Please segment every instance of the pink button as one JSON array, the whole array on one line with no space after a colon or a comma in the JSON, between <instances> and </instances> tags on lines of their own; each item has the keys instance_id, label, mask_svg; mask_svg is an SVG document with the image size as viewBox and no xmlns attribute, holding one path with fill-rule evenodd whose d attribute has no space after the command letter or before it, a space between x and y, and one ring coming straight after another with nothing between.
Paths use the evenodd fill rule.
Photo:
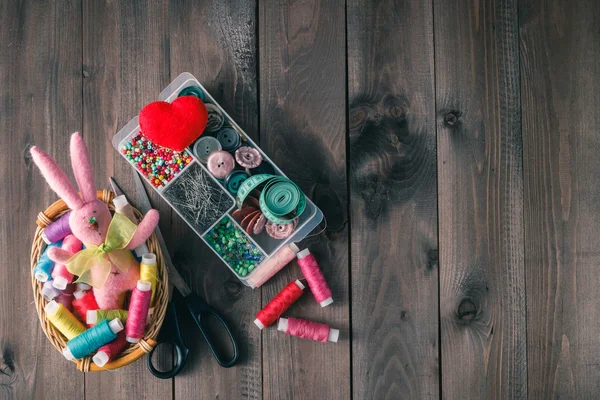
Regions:
<instances>
[{"instance_id":1,"label":"pink button","mask_svg":"<svg viewBox=\"0 0 600 400\"><path fill-rule=\"evenodd\" d=\"M258 151L258 150L248 146L242 146L236 150L235 154L235 158L239 165L245 168L250 168L250 169L258 167L262 161L262 157Z\"/></svg>"},{"instance_id":2,"label":"pink button","mask_svg":"<svg viewBox=\"0 0 600 400\"><path fill-rule=\"evenodd\" d=\"M221 179L225 178L230 172L234 170L235 166L235 162L233 157L230 153L220 150L222 151L215 151L208 157L207 162L207 166L208 170L212 173L214 177Z\"/></svg>"}]
</instances>

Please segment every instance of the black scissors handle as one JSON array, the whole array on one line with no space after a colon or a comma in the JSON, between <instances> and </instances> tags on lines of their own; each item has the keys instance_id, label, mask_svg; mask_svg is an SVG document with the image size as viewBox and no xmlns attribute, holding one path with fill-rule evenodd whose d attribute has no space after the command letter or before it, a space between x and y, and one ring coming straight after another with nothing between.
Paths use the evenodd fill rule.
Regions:
<instances>
[{"instance_id":1,"label":"black scissors handle","mask_svg":"<svg viewBox=\"0 0 600 400\"><path fill-rule=\"evenodd\" d=\"M150 372L156 377L162 379L168 379L177 375L183 368L187 361L189 354L189 350L184 343L182 339L177 317L176 304L171 300L167 306L165 317L164 321L157 339L157 344L149 353L147 362ZM153 352L162 344L170 344L173 348L176 358L175 363L172 369L167 371L161 371L155 368L153 364Z\"/></svg>"},{"instance_id":2,"label":"black scissors handle","mask_svg":"<svg viewBox=\"0 0 600 400\"><path fill-rule=\"evenodd\" d=\"M185 301L192 316L208 345L208 346L217 362L223 367L228 368L235 365L239 357L238 345L227 323L217 311L198 296L192 292L187 296L185 297ZM210 332L204 326L202 318L210 314L216 318L221 324L227 333L233 348L233 357L229 360L225 360L214 345Z\"/></svg>"}]
</instances>

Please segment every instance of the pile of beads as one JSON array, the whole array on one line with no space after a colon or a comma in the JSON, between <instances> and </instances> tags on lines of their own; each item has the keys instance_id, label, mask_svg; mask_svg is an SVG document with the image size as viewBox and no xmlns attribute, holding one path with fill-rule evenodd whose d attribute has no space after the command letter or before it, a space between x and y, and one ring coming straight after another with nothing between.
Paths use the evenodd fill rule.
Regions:
<instances>
[{"instance_id":1,"label":"pile of beads","mask_svg":"<svg viewBox=\"0 0 600 400\"><path fill-rule=\"evenodd\" d=\"M192 157L187 151L179 152L156 145L149 140L140 133L131 139L121 148L121 152L142 174L148 178L152 185L158 188L163 187L184 169L192 161Z\"/></svg>"},{"instance_id":2,"label":"pile of beads","mask_svg":"<svg viewBox=\"0 0 600 400\"><path fill-rule=\"evenodd\" d=\"M204 237L209 244L237 274L243 277L247 275L255 269L263 260L264 256L259 248L251 242L242 230L227 216L226 216L213 227Z\"/></svg>"}]
</instances>

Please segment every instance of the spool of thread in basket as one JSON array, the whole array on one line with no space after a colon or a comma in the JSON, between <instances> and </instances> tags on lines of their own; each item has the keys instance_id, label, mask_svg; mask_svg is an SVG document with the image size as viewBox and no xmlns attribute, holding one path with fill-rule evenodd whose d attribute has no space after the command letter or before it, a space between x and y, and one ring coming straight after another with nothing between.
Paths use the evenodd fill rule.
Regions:
<instances>
[{"instance_id":1,"label":"spool of thread in basket","mask_svg":"<svg viewBox=\"0 0 600 400\"><path fill-rule=\"evenodd\" d=\"M41 290L40 291L41 295L43 296L46 301L50 301L54 299L55 297L59 295L59 290L55 288L54 288L52 280L47 280L43 285Z\"/></svg>"},{"instance_id":2,"label":"spool of thread in basket","mask_svg":"<svg viewBox=\"0 0 600 400\"><path fill-rule=\"evenodd\" d=\"M290 335L300 337L306 339L323 342L337 342L339 337L339 330L331 328L328 325L305 320L294 318L280 318L278 324L278 330Z\"/></svg>"},{"instance_id":3,"label":"spool of thread in basket","mask_svg":"<svg viewBox=\"0 0 600 400\"><path fill-rule=\"evenodd\" d=\"M325 307L333 303L332 293L323 275L315 258L307 248L297 253L298 264L307 281L310 288L315 298L321 307Z\"/></svg>"},{"instance_id":4,"label":"spool of thread in basket","mask_svg":"<svg viewBox=\"0 0 600 400\"><path fill-rule=\"evenodd\" d=\"M80 359L117 338L117 333L124 329L122 322L118 319L114 319L111 321L105 321L89 329L77 336L67 342L67 346L63 350L63 355L67 360Z\"/></svg>"},{"instance_id":5,"label":"spool of thread in basket","mask_svg":"<svg viewBox=\"0 0 600 400\"><path fill-rule=\"evenodd\" d=\"M105 364L115 359L118 354L128 345L126 338L125 331L121 331L117 334L117 338L109 343L104 345L98 349L97 353L93 356L92 361L99 367L104 367Z\"/></svg>"},{"instance_id":6,"label":"spool of thread in basket","mask_svg":"<svg viewBox=\"0 0 600 400\"><path fill-rule=\"evenodd\" d=\"M79 290L74 293L74 299L72 303L72 306L76 314L81 321L86 321L87 316L87 312L91 310L98 310L99 308L94 295L92 291L85 291ZM88 328L93 325L88 324Z\"/></svg>"},{"instance_id":7,"label":"spool of thread in basket","mask_svg":"<svg viewBox=\"0 0 600 400\"><path fill-rule=\"evenodd\" d=\"M68 310L61 304L53 300L46 304L45 309L47 319L69 340L83 333L86 329L82 323Z\"/></svg>"},{"instance_id":8,"label":"spool of thread in basket","mask_svg":"<svg viewBox=\"0 0 600 400\"><path fill-rule=\"evenodd\" d=\"M146 324L150 301L152 295L150 282L141 280L139 280L136 287L132 291L128 313L126 324L126 340L130 343L137 343L143 337Z\"/></svg>"},{"instance_id":9,"label":"spool of thread in basket","mask_svg":"<svg viewBox=\"0 0 600 400\"><path fill-rule=\"evenodd\" d=\"M115 212L123 215L129 219L132 222L137 225L138 223L137 219L131 206L128 202L124 194L113 198L113 203L115 207ZM144 254L149 253L149 251L145 243L143 243L134 249L134 253L138 258L143 257Z\"/></svg>"},{"instance_id":10,"label":"spool of thread in basket","mask_svg":"<svg viewBox=\"0 0 600 400\"><path fill-rule=\"evenodd\" d=\"M296 253L300 251L294 243L291 243L283 247L269 259L263 263L259 269L251 275L247 282L253 289L261 286L295 258L296 258Z\"/></svg>"},{"instance_id":11,"label":"spool of thread in basket","mask_svg":"<svg viewBox=\"0 0 600 400\"><path fill-rule=\"evenodd\" d=\"M271 325L293 304L300 298L305 287L299 280L296 280L291 282L285 287L262 309L258 313L254 322L260 329L262 329Z\"/></svg>"},{"instance_id":12,"label":"spool of thread in basket","mask_svg":"<svg viewBox=\"0 0 600 400\"><path fill-rule=\"evenodd\" d=\"M39 259L34 268L34 276L37 280L41 282L45 282L49 280L55 265L54 261L49 258L48 253L49 249L53 247L58 247L62 245L62 241L48 245L41 255Z\"/></svg>"},{"instance_id":13,"label":"spool of thread in basket","mask_svg":"<svg viewBox=\"0 0 600 400\"><path fill-rule=\"evenodd\" d=\"M147 253L142 256L142 259L140 265L140 280L146 281L150 282L151 286L152 294L151 296L150 307L153 307L155 298L157 285L158 281L158 269L156 259L156 255L152 253Z\"/></svg>"},{"instance_id":14,"label":"spool of thread in basket","mask_svg":"<svg viewBox=\"0 0 600 400\"><path fill-rule=\"evenodd\" d=\"M71 210L62 216L57 220L53 222L45 228L41 234L42 239L48 244L55 243L63 239L68 235L72 233L71 228L69 224L69 219L71 212Z\"/></svg>"},{"instance_id":15,"label":"spool of thread in basket","mask_svg":"<svg viewBox=\"0 0 600 400\"><path fill-rule=\"evenodd\" d=\"M67 269L66 265L57 263L53 269L52 274L54 285L57 289L64 290L68 284L72 282L74 278L74 275L70 273ZM71 234L64 238L62 244L61 248L70 252L74 254L80 251L83 245L81 241Z\"/></svg>"},{"instance_id":16,"label":"spool of thread in basket","mask_svg":"<svg viewBox=\"0 0 600 400\"><path fill-rule=\"evenodd\" d=\"M63 290L59 290L59 291L58 295L54 298L54 300L64 305L64 307L70 311L72 311L72 302L74 299L73 295L74 291L74 286L76 285L68 284L66 288Z\"/></svg>"},{"instance_id":17,"label":"spool of thread in basket","mask_svg":"<svg viewBox=\"0 0 600 400\"><path fill-rule=\"evenodd\" d=\"M86 318L86 322L88 325L95 325L105 320L112 320L116 318L124 322L127 320L128 311L123 309L107 310L102 310L99 309L95 310L91 310L87 311Z\"/></svg>"}]
</instances>

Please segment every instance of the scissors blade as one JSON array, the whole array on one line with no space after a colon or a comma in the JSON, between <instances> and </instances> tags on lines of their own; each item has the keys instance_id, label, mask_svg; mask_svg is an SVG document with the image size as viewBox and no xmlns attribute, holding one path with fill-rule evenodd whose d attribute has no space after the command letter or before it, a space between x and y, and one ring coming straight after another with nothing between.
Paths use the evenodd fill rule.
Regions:
<instances>
[{"instance_id":1,"label":"scissors blade","mask_svg":"<svg viewBox=\"0 0 600 400\"><path fill-rule=\"evenodd\" d=\"M158 226L154 230L155 234L162 252L164 261L167 268L169 281L175 286L184 297L187 297L191 292L191 290L185 282L174 266L160 230ZM134 178L136 186L136 197L138 209L144 214L148 212L152 207L140 177L137 172L134 171Z\"/></svg>"},{"instance_id":2,"label":"scissors blade","mask_svg":"<svg viewBox=\"0 0 600 400\"><path fill-rule=\"evenodd\" d=\"M118 185L112 176L109 179L111 188L112 190L115 194L115 196L119 196L124 194L122 190Z\"/></svg>"}]
</instances>

